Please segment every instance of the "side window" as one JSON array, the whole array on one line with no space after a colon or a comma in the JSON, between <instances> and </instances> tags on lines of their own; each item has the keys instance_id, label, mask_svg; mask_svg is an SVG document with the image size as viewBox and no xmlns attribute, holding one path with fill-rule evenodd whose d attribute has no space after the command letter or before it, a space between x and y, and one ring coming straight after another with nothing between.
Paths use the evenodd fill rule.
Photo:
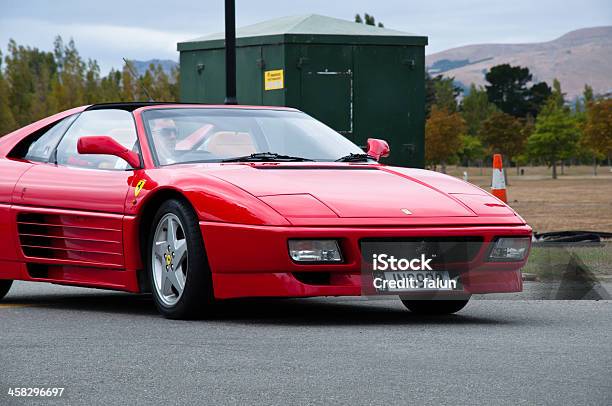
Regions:
<instances>
[{"instance_id":1,"label":"side window","mask_svg":"<svg viewBox=\"0 0 612 406\"><path fill-rule=\"evenodd\" d=\"M77 148L78 139L83 136L104 135L112 137L122 146L139 153L139 148L135 126L132 113L122 110L112 110L95 110L83 112L70 128L57 147L56 162L61 165L73 166L96 169L121 170L130 169L129 165L121 158L105 155L83 155L78 153Z\"/></svg>"},{"instance_id":2,"label":"side window","mask_svg":"<svg viewBox=\"0 0 612 406\"><path fill-rule=\"evenodd\" d=\"M61 138L78 115L73 115L63 119L51 126L32 134L23 141L12 151L11 156L26 159L30 161L47 162Z\"/></svg>"}]
</instances>

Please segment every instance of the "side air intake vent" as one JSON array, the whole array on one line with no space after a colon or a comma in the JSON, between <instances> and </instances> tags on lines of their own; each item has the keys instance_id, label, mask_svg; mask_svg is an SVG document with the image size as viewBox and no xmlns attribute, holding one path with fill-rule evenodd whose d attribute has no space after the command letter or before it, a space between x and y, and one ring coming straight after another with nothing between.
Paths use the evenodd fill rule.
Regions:
<instances>
[{"instance_id":1,"label":"side air intake vent","mask_svg":"<svg viewBox=\"0 0 612 406\"><path fill-rule=\"evenodd\" d=\"M79 216L32 213L20 213L17 218L20 245L26 257L53 260L63 264L78 263L98 264L113 267L123 267L122 233L113 220L96 220L96 226L90 225L91 221L89 217Z\"/></svg>"}]
</instances>

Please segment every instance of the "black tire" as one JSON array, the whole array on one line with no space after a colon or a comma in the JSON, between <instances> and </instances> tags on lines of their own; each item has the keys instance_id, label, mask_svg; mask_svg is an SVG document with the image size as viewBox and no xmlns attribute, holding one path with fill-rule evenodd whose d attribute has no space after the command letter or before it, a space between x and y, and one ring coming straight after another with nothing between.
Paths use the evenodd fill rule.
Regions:
<instances>
[{"instance_id":1,"label":"black tire","mask_svg":"<svg viewBox=\"0 0 612 406\"><path fill-rule=\"evenodd\" d=\"M8 293L13 283L13 281L11 280L0 280L0 300L4 298Z\"/></svg>"},{"instance_id":2,"label":"black tire","mask_svg":"<svg viewBox=\"0 0 612 406\"><path fill-rule=\"evenodd\" d=\"M165 317L171 319L190 319L211 316L214 310L214 298L212 284L212 278L206 254L197 216L189 204L181 200L172 199L163 203L154 216L147 240L146 259L147 270L151 285L151 291L158 311ZM155 233L160 222L168 213L177 216L181 223L187 248L187 256L185 262L187 268L184 283L184 288L180 297L176 303L172 305L165 303L155 285L153 262L153 244Z\"/></svg>"},{"instance_id":3,"label":"black tire","mask_svg":"<svg viewBox=\"0 0 612 406\"><path fill-rule=\"evenodd\" d=\"M401 300L405 307L409 309L413 313L420 315L446 315L455 313L463 309L469 301L469 298L464 300Z\"/></svg>"}]
</instances>

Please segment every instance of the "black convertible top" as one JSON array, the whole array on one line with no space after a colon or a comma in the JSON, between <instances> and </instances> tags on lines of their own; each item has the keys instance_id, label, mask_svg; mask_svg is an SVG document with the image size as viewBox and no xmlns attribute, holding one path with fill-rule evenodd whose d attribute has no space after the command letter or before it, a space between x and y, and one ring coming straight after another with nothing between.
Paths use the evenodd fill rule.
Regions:
<instances>
[{"instance_id":1,"label":"black convertible top","mask_svg":"<svg viewBox=\"0 0 612 406\"><path fill-rule=\"evenodd\" d=\"M121 102L99 103L91 105L85 109L86 111L91 110L117 109L129 111L132 111L142 107L160 105L177 104L175 105L194 104L202 104L200 103L190 103L168 102L139 102Z\"/></svg>"},{"instance_id":2,"label":"black convertible top","mask_svg":"<svg viewBox=\"0 0 612 406\"><path fill-rule=\"evenodd\" d=\"M170 102L139 101L135 102L120 102L98 103L88 106L84 111L96 110L115 109L123 110L131 112L142 107L162 105L171 105L184 106L193 105L206 106L212 108L236 108L238 109L246 107L251 109L260 107L267 110L289 110L294 111L294 108L283 106L257 106L233 104L234 105L217 104L190 102L185 103L181 102Z\"/></svg>"}]
</instances>

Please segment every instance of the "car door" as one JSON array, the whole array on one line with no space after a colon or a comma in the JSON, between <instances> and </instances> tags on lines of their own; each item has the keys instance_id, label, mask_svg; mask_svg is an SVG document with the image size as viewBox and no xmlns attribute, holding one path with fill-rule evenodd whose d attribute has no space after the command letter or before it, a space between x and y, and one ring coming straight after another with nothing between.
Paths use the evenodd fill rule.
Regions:
<instances>
[{"instance_id":1,"label":"car door","mask_svg":"<svg viewBox=\"0 0 612 406\"><path fill-rule=\"evenodd\" d=\"M102 267L109 269L120 269L124 267L123 237L122 227L126 196L133 171L126 162L116 157L104 155L80 155L77 151L77 142L80 137L94 135L109 135L121 144L132 149L138 149L136 130L132 114L123 110L108 109L82 112L66 132L48 161L36 164L21 177L14 190L12 207L17 225L21 250L27 263Z\"/></svg>"}]
</instances>

